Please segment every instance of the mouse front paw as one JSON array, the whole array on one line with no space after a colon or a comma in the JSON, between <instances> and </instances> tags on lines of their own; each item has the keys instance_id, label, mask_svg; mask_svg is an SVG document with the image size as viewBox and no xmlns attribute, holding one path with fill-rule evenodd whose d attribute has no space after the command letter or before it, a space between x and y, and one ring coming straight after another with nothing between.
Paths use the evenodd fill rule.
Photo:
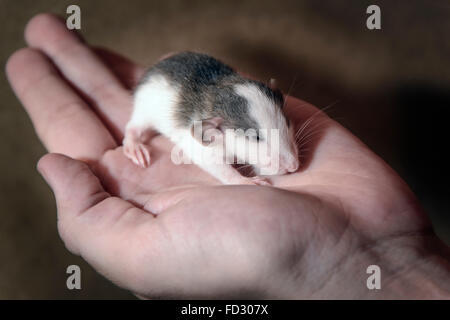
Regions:
<instances>
[{"instance_id":1,"label":"mouse front paw","mask_svg":"<svg viewBox=\"0 0 450 320\"><path fill-rule=\"evenodd\" d=\"M133 161L136 165L146 168L150 165L150 154L147 146L142 143L136 141L128 140L124 142L124 144L123 151L125 156Z\"/></svg>"}]
</instances>

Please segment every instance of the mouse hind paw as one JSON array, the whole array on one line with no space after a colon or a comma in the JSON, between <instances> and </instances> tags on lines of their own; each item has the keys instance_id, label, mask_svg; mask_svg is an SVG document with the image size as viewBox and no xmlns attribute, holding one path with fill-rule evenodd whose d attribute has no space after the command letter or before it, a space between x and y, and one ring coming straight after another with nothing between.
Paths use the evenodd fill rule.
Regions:
<instances>
[{"instance_id":1,"label":"mouse hind paw","mask_svg":"<svg viewBox=\"0 0 450 320\"><path fill-rule=\"evenodd\" d=\"M232 181L231 184L253 185L267 186L271 186L272 184L269 179L259 176L249 177L245 177L243 176L239 178L238 181Z\"/></svg>"},{"instance_id":2,"label":"mouse hind paw","mask_svg":"<svg viewBox=\"0 0 450 320\"><path fill-rule=\"evenodd\" d=\"M252 184L264 186L271 186L272 184L269 179L268 179L264 177L258 176L253 176L255 177L250 177L249 180L250 184Z\"/></svg>"}]
</instances>

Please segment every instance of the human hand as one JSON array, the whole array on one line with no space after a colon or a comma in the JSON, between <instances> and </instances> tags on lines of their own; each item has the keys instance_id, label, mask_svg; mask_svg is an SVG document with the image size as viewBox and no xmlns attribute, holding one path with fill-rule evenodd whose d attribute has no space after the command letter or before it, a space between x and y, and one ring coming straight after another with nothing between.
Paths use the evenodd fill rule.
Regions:
<instances>
[{"instance_id":1,"label":"human hand","mask_svg":"<svg viewBox=\"0 0 450 320\"><path fill-rule=\"evenodd\" d=\"M348 131L309 104L291 97L287 98L286 110L291 120L299 129L311 118L304 139L300 141L303 165L298 173L271 178L275 187L241 186L224 186L194 165L174 165L170 159L171 143L160 135L151 141L152 163L148 169L140 168L124 157L120 143L132 107L130 89L142 73L142 68L106 50L91 49L54 16L41 14L30 21L24 34L29 47L16 52L7 63L7 74L14 90L29 114L40 138L51 154L44 156L37 167L56 194L59 232L68 249L81 256L111 281L144 297L201 297L328 298L403 297L431 297L450 294L448 251L432 233L430 224L414 196L397 174ZM365 269L372 264L380 265L383 275L383 289L378 293L367 290Z\"/></svg>"}]
</instances>

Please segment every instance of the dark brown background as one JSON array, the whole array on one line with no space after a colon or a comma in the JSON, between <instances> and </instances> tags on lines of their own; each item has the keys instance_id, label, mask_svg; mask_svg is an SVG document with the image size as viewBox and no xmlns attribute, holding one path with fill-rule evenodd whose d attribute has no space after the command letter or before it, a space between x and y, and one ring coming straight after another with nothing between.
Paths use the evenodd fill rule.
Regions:
<instances>
[{"instance_id":1,"label":"dark brown background","mask_svg":"<svg viewBox=\"0 0 450 320\"><path fill-rule=\"evenodd\" d=\"M278 78L283 89L322 108L332 105L327 113L346 126L398 171L416 193L429 214L439 236L450 244L450 232L448 168L448 110L450 106L450 0L418 1L361 1L314 0L280 1L124 1L0 0L0 60L3 65L14 50L24 46L23 29L28 19L40 12L53 12L65 16L66 6L77 3L82 9L82 32L89 42L111 48L144 64L150 64L167 52L187 49L207 52L218 57L241 70L264 80L273 77ZM1 147L0 172L0 298L22 299L33 298L134 298L130 294L109 283L78 258L67 252L57 234L55 224L55 206L51 192L35 170L35 164L45 151L35 135L31 123L7 84L2 68L0 80L0 135ZM65 286L65 269L72 263L82 267L82 291L68 291ZM365 27L368 4L378 4L382 11L382 30L372 32Z\"/></svg>"}]
</instances>

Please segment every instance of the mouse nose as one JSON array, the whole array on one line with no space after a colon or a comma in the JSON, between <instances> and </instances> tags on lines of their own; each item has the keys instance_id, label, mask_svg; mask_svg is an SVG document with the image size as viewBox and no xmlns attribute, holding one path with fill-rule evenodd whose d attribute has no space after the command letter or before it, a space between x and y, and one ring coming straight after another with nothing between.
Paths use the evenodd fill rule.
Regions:
<instances>
[{"instance_id":1,"label":"mouse nose","mask_svg":"<svg viewBox=\"0 0 450 320\"><path fill-rule=\"evenodd\" d=\"M287 171L291 173L297 171L299 167L299 161L296 161L292 163L287 167Z\"/></svg>"},{"instance_id":2,"label":"mouse nose","mask_svg":"<svg viewBox=\"0 0 450 320\"><path fill-rule=\"evenodd\" d=\"M294 172L298 170L300 164L298 159L294 157L289 157L288 159L284 158L281 158L280 163L280 167L279 174L291 173Z\"/></svg>"}]
</instances>

